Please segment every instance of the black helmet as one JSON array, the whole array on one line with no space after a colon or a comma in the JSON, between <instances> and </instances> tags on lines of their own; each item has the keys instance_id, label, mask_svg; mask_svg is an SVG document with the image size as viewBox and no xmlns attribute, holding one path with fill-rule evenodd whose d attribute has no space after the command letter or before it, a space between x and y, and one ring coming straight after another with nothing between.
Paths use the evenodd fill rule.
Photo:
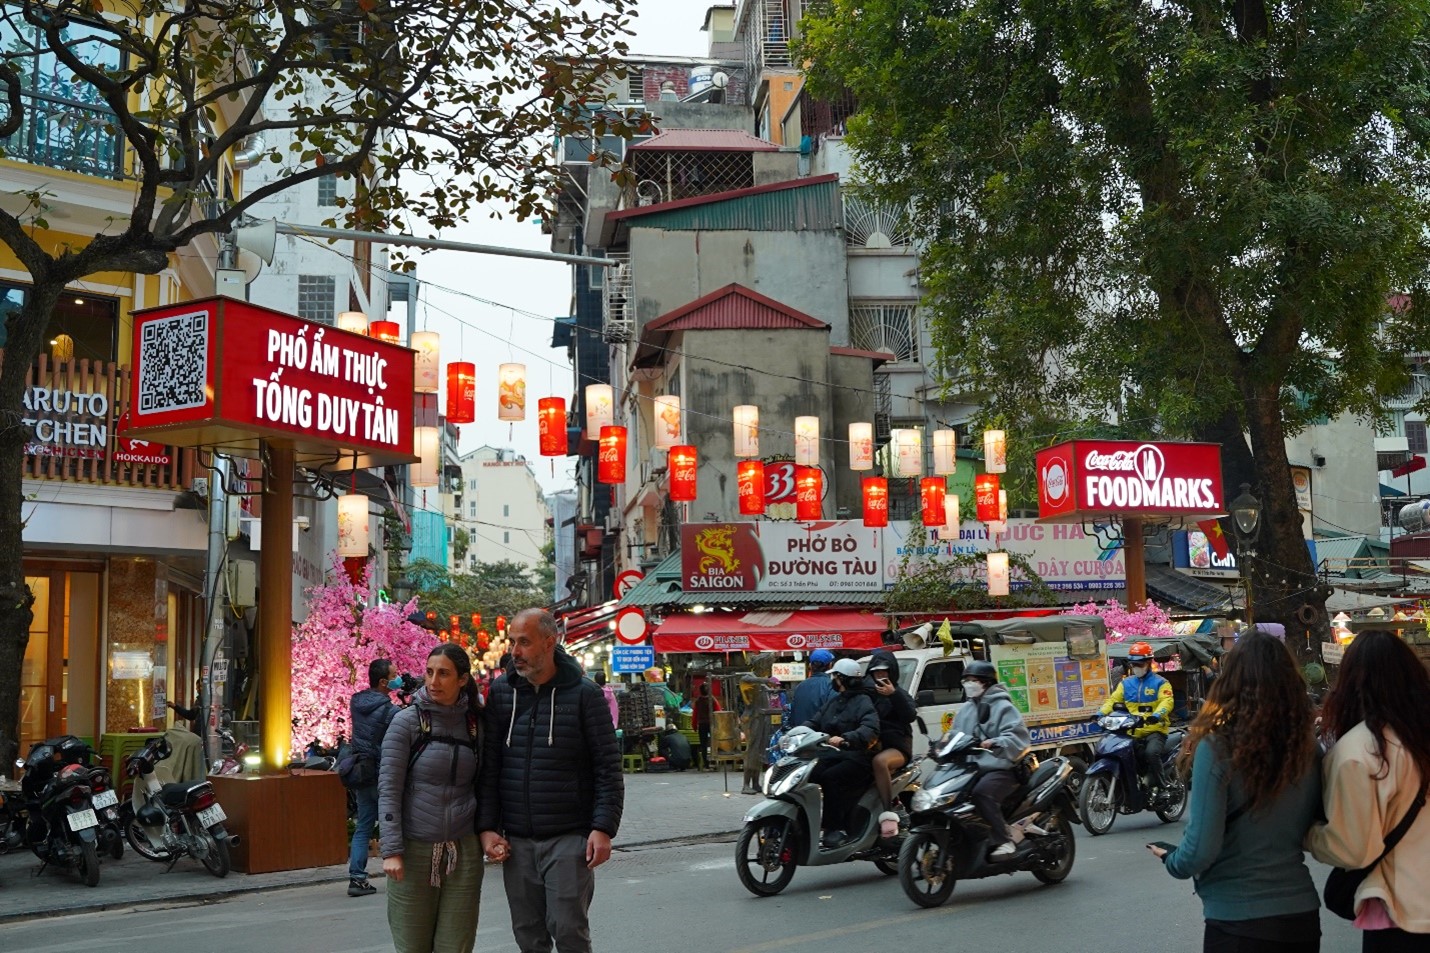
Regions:
<instances>
[{"instance_id":1,"label":"black helmet","mask_svg":"<svg viewBox=\"0 0 1430 953\"><path fill-rule=\"evenodd\" d=\"M997 673L994 665L986 661L974 661L966 665L964 672L964 676L978 679L991 684L997 681Z\"/></svg>"}]
</instances>

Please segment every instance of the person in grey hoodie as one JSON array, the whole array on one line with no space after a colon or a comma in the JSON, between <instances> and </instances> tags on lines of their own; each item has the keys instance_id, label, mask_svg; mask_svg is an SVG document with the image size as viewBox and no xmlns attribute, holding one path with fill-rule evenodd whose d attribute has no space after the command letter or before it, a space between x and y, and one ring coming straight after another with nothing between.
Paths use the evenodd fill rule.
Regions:
<instances>
[{"instance_id":1,"label":"person in grey hoodie","mask_svg":"<svg viewBox=\"0 0 1430 953\"><path fill-rule=\"evenodd\" d=\"M471 953L474 947L484 866L476 828L476 783L480 765L480 701L471 678L469 655L457 645L439 644L428 656L424 687L415 693L412 705L395 715L383 741L379 781L380 845L387 882L388 921L397 953Z\"/></svg>"},{"instance_id":2,"label":"person in grey hoodie","mask_svg":"<svg viewBox=\"0 0 1430 953\"><path fill-rule=\"evenodd\" d=\"M974 661L965 668L962 683L966 701L957 709L951 730L973 736L981 747L992 754L981 762L987 767L970 794L976 810L991 830L991 857L998 858L1013 854L1016 849L1001 808L1002 801L1018 786L1013 769L1031 745L1030 733L1005 687L998 683L996 670L990 662Z\"/></svg>"}]
</instances>

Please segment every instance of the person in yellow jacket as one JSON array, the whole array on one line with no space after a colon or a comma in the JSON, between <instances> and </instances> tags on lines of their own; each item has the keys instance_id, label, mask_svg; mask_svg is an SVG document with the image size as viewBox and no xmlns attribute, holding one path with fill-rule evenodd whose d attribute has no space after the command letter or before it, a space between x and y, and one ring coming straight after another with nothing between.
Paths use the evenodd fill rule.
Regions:
<instances>
[{"instance_id":1,"label":"person in yellow jacket","mask_svg":"<svg viewBox=\"0 0 1430 953\"><path fill-rule=\"evenodd\" d=\"M1156 787L1164 790L1167 784L1163 769L1170 715L1174 707L1173 690L1170 683L1151 669L1152 649L1147 642L1136 642L1129 650L1128 657L1132 674L1121 680L1102 707L1101 714L1110 714L1118 703L1123 704L1130 714L1144 716L1144 725L1132 731L1139 759L1150 773Z\"/></svg>"}]
</instances>

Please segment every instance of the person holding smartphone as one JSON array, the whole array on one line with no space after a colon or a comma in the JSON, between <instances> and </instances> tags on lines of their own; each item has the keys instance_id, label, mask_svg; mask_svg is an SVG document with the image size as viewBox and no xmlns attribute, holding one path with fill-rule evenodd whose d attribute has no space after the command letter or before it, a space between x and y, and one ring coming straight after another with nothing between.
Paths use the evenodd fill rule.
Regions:
<instances>
[{"instance_id":1,"label":"person holding smartphone","mask_svg":"<svg viewBox=\"0 0 1430 953\"><path fill-rule=\"evenodd\" d=\"M917 716L915 701L898 683L898 664L891 652L881 649L873 653L867 671L873 687L873 699L880 723L879 734L881 749L875 754L872 765L874 780L885 812L880 815L881 836L887 839L898 833L898 820L892 793L892 779L895 773L912 759L912 726Z\"/></svg>"},{"instance_id":2,"label":"person holding smartphone","mask_svg":"<svg viewBox=\"0 0 1430 953\"><path fill-rule=\"evenodd\" d=\"M1174 878L1193 879L1205 912L1204 953L1318 953L1320 947L1319 896L1304 858L1302 843L1320 811L1321 784L1312 710L1303 679L1285 645L1273 637L1253 631L1223 658L1222 671L1188 733L1177 767L1191 778L1191 812L1180 846L1156 842L1146 845Z\"/></svg>"}]
</instances>

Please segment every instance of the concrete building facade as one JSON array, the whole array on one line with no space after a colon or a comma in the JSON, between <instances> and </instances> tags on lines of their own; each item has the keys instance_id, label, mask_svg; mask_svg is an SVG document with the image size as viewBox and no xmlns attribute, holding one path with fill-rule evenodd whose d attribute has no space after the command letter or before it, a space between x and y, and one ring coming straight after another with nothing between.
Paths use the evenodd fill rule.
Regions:
<instances>
[{"instance_id":1,"label":"concrete building facade","mask_svg":"<svg viewBox=\"0 0 1430 953\"><path fill-rule=\"evenodd\" d=\"M458 573L482 563L509 561L532 568L545 562L542 551L548 540L550 512L530 463L510 449L483 446L460 457L461 507L456 526L467 534L466 558L462 564L454 567Z\"/></svg>"}]
</instances>

